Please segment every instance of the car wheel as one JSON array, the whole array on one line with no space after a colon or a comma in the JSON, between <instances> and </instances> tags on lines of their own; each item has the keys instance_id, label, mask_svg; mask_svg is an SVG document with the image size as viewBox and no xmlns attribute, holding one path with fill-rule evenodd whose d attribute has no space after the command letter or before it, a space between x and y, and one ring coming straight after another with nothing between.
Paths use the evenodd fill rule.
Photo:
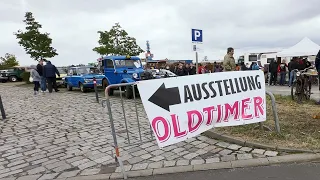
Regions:
<instances>
[{"instance_id":1,"label":"car wheel","mask_svg":"<svg viewBox=\"0 0 320 180\"><path fill-rule=\"evenodd\" d=\"M66 83L66 86L68 91L72 91L72 87L68 84L70 83Z\"/></svg>"},{"instance_id":2,"label":"car wheel","mask_svg":"<svg viewBox=\"0 0 320 180\"><path fill-rule=\"evenodd\" d=\"M86 92L86 90L83 84L81 82L79 86L80 86L80 91L84 93Z\"/></svg>"},{"instance_id":3,"label":"car wheel","mask_svg":"<svg viewBox=\"0 0 320 180\"><path fill-rule=\"evenodd\" d=\"M107 86L108 88L109 84L108 82L107 79L104 79L102 83L103 88L104 92ZM113 96L114 92L114 89L110 88L112 89L109 89L108 94L109 96Z\"/></svg>"},{"instance_id":4,"label":"car wheel","mask_svg":"<svg viewBox=\"0 0 320 180\"><path fill-rule=\"evenodd\" d=\"M131 86L126 86L125 91L125 95L127 99L132 99L133 97L133 87Z\"/></svg>"},{"instance_id":5,"label":"car wheel","mask_svg":"<svg viewBox=\"0 0 320 180\"><path fill-rule=\"evenodd\" d=\"M15 76L10 76L9 79L9 81L13 82L17 82L18 80L19 79Z\"/></svg>"}]
</instances>

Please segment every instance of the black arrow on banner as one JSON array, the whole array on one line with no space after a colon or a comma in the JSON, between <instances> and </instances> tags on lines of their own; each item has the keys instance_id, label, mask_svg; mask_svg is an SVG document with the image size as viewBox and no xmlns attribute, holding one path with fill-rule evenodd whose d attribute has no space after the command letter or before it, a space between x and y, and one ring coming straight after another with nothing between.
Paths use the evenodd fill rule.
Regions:
<instances>
[{"instance_id":1,"label":"black arrow on banner","mask_svg":"<svg viewBox=\"0 0 320 180\"><path fill-rule=\"evenodd\" d=\"M164 82L156 91L148 100L149 101L158 106L168 111L170 111L170 106L173 105L181 104L180 94L179 89L178 87L166 88Z\"/></svg>"}]
</instances>

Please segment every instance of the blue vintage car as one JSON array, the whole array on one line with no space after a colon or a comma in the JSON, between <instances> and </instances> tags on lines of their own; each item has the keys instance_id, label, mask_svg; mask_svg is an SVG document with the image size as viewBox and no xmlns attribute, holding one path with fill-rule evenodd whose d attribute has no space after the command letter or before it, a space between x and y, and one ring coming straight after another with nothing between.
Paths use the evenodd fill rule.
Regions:
<instances>
[{"instance_id":1,"label":"blue vintage car","mask_svg":"<svg viewBox=\"0 0 320 180\"><path fill-rule=\"evenodd\" d=\"M68 75L64 77L64 82L66 86L69 91L72 91L73 88L81 88L79 89L83 92L85 92L89 89L93 89L94 87L93 79L96 78L97 84L98 87L103 85L102 84L103 80L107 78L102 74L101 74L99 69L95 67L91 66L83 66L79 67L70 67L68 70Z\"/></svg>"},{"instance_id":2,"label":"blue vintage car","mask_svg":"<svg viewBox=\"0 0 320 180\"><path fill-rule=\"evenodd\" d=\"M109 85L116 84L125 83L129 83L147 79L144 73L144 68L143 70L142 65L139 57L131 56L105 56L107 57L103 57L100 61L100 70L105 73L104 74L107 78L103 80L102 85L104 89ZM133 91L132 86L126 86L128 87L124 87L120 90L123 90L125 92L125 96L129 99L133 98ZM117 89L112 89L109 91L109 95L113 95L113 91ZM137 90L134 92L138 92Z\"/></svg>"}]
</instances>

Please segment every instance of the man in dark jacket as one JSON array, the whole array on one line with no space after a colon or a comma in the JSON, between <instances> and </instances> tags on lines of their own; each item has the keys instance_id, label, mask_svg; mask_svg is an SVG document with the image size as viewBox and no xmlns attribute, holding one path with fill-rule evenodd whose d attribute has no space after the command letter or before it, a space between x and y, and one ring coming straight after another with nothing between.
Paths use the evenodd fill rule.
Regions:
<instances>
[{"instance_id":1,"label":"man in dark jacket","mask_svg":"<svg viewBox=\"0 0 320 180\"><path fill-rule=\"evenodd\" d=\"M59 91L57 87L56 80L56 73L60 78L60 74L56 67L53 65L52 65L50 61L47 61L46 65L44 67L43 71L43 75L46 79L47 80L49 93L52 93L53 88L54 89L56 93L57 92Z\"/></svg>"},{"instance_id":2,"label":"man in dark jacket","mask_svg":"<svg viewBox=\"0 0 320 180\"><path fill-rule=\"evenodd\" d=\"M272 82L274 86L275 85L277 84L277 80L278 66L277 64L273 59L270 63L269 67L270 77L271 75L270 79L270 83L268 84L272 85Z\"/></svg>"}]
</instances>

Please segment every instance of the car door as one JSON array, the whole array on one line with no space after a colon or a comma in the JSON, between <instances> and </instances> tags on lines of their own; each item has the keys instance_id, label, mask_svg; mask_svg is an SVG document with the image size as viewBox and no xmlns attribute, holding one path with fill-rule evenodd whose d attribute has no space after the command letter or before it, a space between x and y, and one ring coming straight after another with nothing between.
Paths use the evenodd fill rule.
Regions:
<instances>
[{"instance_id":1,"label":"car door","mask_svg":"<svg viewBox=\"0 0 320 180\"><path fill-rule=\"evenodd\" d=\"M118 82L122 79L119 74L115 73L115 69L114 65L113 60L109 59L104 60L105 63L104 64L104 74L108 79L110 83L111 84L115 84L120 83Z\"/></svg>"}]
</instances>

